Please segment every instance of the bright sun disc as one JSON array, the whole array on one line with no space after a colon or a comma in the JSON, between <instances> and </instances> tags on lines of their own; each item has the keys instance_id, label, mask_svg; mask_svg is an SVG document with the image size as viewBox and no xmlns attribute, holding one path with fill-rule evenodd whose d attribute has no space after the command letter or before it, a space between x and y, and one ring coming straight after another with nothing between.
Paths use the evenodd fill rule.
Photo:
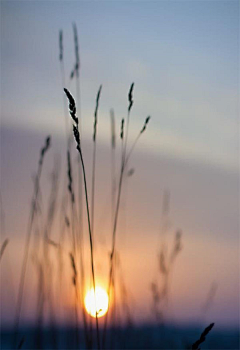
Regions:
<instances>
[{"instance_id":1,"label":"bright sun disc","mask_svg":"<svg viewBox=\"0 0 240 350\"><path fill-rule=\"evenodd\" d=\"M89 315L93 316L91 317L96 317L96 310L97 312L97 316L100 317L104 316L108 310L108 295L104 289L100 287L96 287L95 290L95 297L94 294L94 288L87 292L84 302L85 303L85 307Z\"/></svg>"}]
</instances>

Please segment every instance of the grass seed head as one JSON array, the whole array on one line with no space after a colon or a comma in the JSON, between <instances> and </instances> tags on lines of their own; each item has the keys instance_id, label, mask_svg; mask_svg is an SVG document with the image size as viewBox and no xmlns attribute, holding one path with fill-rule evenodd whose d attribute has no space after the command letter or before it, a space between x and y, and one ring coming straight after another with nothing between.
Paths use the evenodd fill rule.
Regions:
<instances>
[{"instance_id":1,"label":"grass seed head","mask_svg":"<svg viewBox=\"0 0 240 350\"><path fill-rule=\"evenodd\" d=\"M149 122L151 117L149 115L145 120L144 124L140 132L141 134L145 131L147 126Z\"/></svg>"},{"instance_id":2,"label":"grass seed head","mask_svg":"<svg viewBox=\"0 0 240 350\"><path fill-rule=\"evenodd\" d=\"M121 122L121 127L120 138L123 139L124 135L124 119L122 119Z\"/></svg>"},{"instance_id":3,"label":"grass seed head","mask_svg":"<svg viewBox=\"0 0 240 350\"><path fill-rule=\"evenodd\" d=\"M61 29L59 32L59 60L62 61L63 59L63 32Z\"/></svg>"},{"instance_id":4,"label":"grass seed head","mask_svg":"<svg viewBox=\"0 0 240 350\"><path fill-rule=\"evenodd\" d=\"M68 99L69 103L69 111L72 118L76 125L80 124L79 123L78 119L76 115L76 104L74 99L70 92L65 88L64 87L64 91Z\"/></svg>"},{"instance_id":5,"label":"grass seed head","mask_svg":"<svg viewBox=\"0 0 240 350\"><path fill-rule=\"evenodd\" d=\"M93 139L94 143L96 141L97 125L97 116L99 104L100 95L101 93L102 85L100 85L97 95L96 100L96 104L94 116L94 124Z\"/></svg>"},{"instance_id":6,"label":"grass seed head","mask_svg":"<svg viewBox=\"0 0 240 350\"><path fill-rule=\"evenodd\" d=\"M131 109L133 104L133 99L132 92L133 94L134 83L132 83L130 87L130 89L128 94L128 98L129 104L128 111L129 113Z\"/></svg>"}]
</instances>

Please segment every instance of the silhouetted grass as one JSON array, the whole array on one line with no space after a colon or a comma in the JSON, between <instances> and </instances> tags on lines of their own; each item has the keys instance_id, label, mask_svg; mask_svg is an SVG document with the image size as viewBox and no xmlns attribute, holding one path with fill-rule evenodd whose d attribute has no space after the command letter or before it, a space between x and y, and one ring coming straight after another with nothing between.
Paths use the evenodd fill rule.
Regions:
<instances>
[{"instance_id":1,"label":"silhouetted grass","mask_svg":"<svg viewBox=\"0 0 240 350\"><path fill-rule=\"evenodd\" d=\"M161 287L156 281L152 282L150 286L152 294L153 300L153 312L160 327L164 324L164 310L168 307L170 284L170 279L171 279L176 258L182 249L182 240L181 242L182 232L178 229L175 234L174 244L170 252L166 239L166 234L169 228L169 219L170 197L170 192L167 190L164 191L163 200L161 218L161 228L160 232L161 244L160 251L158 257L159 270L161 278Z\"/></svg>"},{"instance_id":2,"label":"silhouetted grass","mask_svg":"<svg viewBox=\"0 0 240 350\"><path fill-rule=\"evenodd\" d=\"M94 219L95 199L95 188L96 168L96 147L97 141L96 143L97 133L98 114L99 102L100 96L102 88L102 85L100 85L97 95L96 100L96 105L94 115L93 135L93 152L92 171L92 189L91 208L91 215L92 233L93 238L94 236Z\"/></svg>"},{"instance_id":3,"label":"silhouetted grass","mask_svg":"<svg viewBox=\"0 0 240 350\"><path fill-rule=\"evenodd\" d=\"M43 164L44 158L46 153L50 147L50 136L48 136L45 141L45 145L42 148L40 152L40 158L39 158L37 174L35 180L34 186L34 190L28 226L27 231L25 246L24 255L22 266L21 275L19 285L17 301L15 320L15 324L14 347L18 346L17 345L17 341L19 325L20 318L22 306L25 278L28 259L30 242L31 239L32 229L34 221L38 198L40 185L40 179L42 171Z\"/></svg>"},{"instance_id":4,"label":"silhouetted grass","mask_svg":"<svg viewBox=\"0 0 240 350\"><path fill-rule=\"evenodd\" d=\"M70 93L67 89L63 89L69 101L69 108L70 114L74 122L73 127L73 131L75 140L77 145L77 149L79 153L81 162L83 175L84 185L85 195L87 214L88 225L89 237L90 244L91 262L92 278L93 282L94 294L95 295L96 284L95 283L94 257L93 244L91 226L90 218L89 203L88 197L87 184L85 168L80 141L79 125L79 121L76 115L76 105L74 99ZM96 321L97 341L98 347L100 350L100 339L99 335L98 318L97 313L96 311L96 315L95 319ZM96 305L96 301L95 299L95 303ZM97 307L96 310L97 312Z\"/></svg>"},{"instance_id":5,"label":"silhouetted grass","mask_svg":"<svg viewBox=\"0 0 240 350\"><path fill-rule=\"evenodd\" d=\"M192 350L200 350L199 345L205 341L206 337L213 327L214 325L214 323L212 323L207 327L205 328L200 337L196 342L192 344Z\"/></svg>"},{"instance_id":6,"label":"silhouetted grass","mask_svg":"<svg viewBox=\"0 0 240 350\"><path fill-rule=\"evenodd\" d=\"M77 330L78 328L78 315L79 293L79 289L77 275L78 277L75 261L76 256L77 252L77 244L75 228L75 217L76 219L75 201L74 188L73 184L72 169L70 152L69 149L67 154L68 158L68 189L70 197L71 203L71 220L72 242L72 253L70 253L71 267L72 265L73 273L73 279L72 277L73 284L75 291L75 303L74 307L75 311L76 333L76 345L78 348L79 342ZM84 316L83 318L84 322L85 331L86 343L88 340L88 334L86 321ZM81 262L82 264L82 259Z\"/></svg>"},{"instance_id":7,"label":"silhouetted grass","mask_svg":"<svg viewBox=\"0 0 240 350\"><path fill-rule=\"evenodd\" d=\"M145 129L151 117L147 117L147 122L144 123L145 127L143 131L143 127L128 154L127 151L127 144L128 132L129 126L130 114L133 104L133 91L134 83L132 83L129 90L128 97L128 101L127 120L126 135L125 132L125 119L123 118L121 122L120 138L122 142L122 153L120 171L119 181L117 193L117 199L114 220L112 236L112 246L110 256L110 265L108 285L108 290L109 302L111 298L111 291L113 275L114 267L114 259L116 243L116 236L118 219L122 188L123 180L124 173L129 159L132 152L139 138ZM106 338L107 325L108 319L108 313L106 313L103 331L102 345L104 349Z\"/></svg>"}]
</instances>

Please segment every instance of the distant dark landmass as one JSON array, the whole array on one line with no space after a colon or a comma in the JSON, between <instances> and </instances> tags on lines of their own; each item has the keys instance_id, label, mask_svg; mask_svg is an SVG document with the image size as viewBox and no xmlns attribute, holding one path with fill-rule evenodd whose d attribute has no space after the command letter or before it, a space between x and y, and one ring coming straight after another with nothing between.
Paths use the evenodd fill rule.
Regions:
<instances>
[{"instance_id":1,"label":"distant dark landmass","mask_svg":"<svg viewBox=\"0 0 240 350\"><path fill-rule=\"evenodd\" d=\"M203 329L196 326L162 326L160 327L149 325L143 326L136 326L121 328L109 329L108 334L108 338L105 349L191 349L192 344L198 339ZM79 348L86 349L84 333L83 329L78 329L77 333L75 328L64 327L56 329L50 327L42 329L31 327L27 327L20 330L19 339L19 346L23 349L76 349L76 334L78 334ZM239 349L239 329L226 329L213 329L208 335L205 342L201 345L201 349ZM13 329L2 328L1 331L1 349L13 349ZM97 344L93 343L93 348L97 348Z\"/></svg>"}]
</instances>

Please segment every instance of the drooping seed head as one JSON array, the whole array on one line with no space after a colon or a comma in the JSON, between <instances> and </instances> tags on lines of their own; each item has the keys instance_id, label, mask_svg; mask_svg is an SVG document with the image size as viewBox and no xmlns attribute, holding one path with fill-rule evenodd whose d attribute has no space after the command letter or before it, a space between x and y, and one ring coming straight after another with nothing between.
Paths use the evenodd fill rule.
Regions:
<instances>
[{"instance_id":1,"label":"drooping seed head","mask_svg":"<svg viewBox=\"0 0 240 350\"><path fill-rule=\"evenodd\" d=\"M145 131L148 124L150 120L150 116L148 116L145 120L144 124L140 132L141 134Z\"/></svg>"},{"instance_id":2,"label":"drooping seed head","mask_svg":"<svg viewBox=\"0 0 240 350\"><path fill-rule=\"evenodd\" d=\"M70 92L65 88L64 87L64 91L68 99L69 103L69 111L72 118L76 124L77 126L79 123L79 121L76 115L76 104L74 99Z\"/></svg>"}]
</instances>

